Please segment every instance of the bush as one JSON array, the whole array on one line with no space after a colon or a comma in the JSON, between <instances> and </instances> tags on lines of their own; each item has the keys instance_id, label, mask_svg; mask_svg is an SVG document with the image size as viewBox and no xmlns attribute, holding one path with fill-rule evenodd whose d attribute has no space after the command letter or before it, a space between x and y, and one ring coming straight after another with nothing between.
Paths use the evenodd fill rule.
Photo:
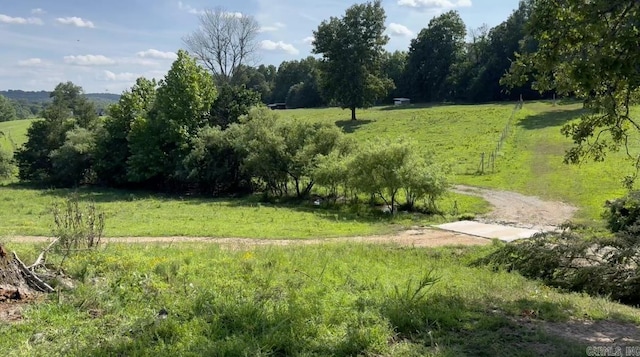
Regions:
<instances>
[{"instance_id":1,"label":"bush","mask_svg":"<svg viewBox=\"0 0 640 357\"><path fill-rule=\"evenodd\" d=\"M88 250L95 249L100 244L103 233L105 221L105 214L97 210L94 204L90 204L85 207L81 207L77 197L72 196L66 200L64 205L54 205L53 210L53 215L55 226L53 231L53 235L57 240L53 250L62 256L61 268L66 258L75 253Z\"/></svg>"}]
</instances>

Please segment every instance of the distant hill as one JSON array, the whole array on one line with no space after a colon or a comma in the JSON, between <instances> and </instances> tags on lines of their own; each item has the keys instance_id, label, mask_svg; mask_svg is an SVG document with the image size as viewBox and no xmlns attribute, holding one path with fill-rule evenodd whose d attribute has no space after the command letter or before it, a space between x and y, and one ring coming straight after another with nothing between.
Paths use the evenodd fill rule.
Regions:
<instances>
[{"instance_id":1,"label":"distant hill","mask_svg":"<svg viewBox=\"0 0 640 357\"><path fill-rule=\"evenodd\" d=\"M0 91L0 94L10 99L18 101L24 101L32 103L41 103L50 101L50 92L46 91L33 91L11 90ZM121 95L108 93L88 93L84 95L94 102L103 104L105 103L109 104L116 103L119 99Z\"/></svg>"},{"instance_id":2,"label":"distant hill","mask_svg":"<svg viewBox=\"0 0 640 357\"><path fill-rule=\"evenodd\" d=\"M12 102L18 118L21 119L37 117L51 100L50 95L51 92L45 91L33 91L11 90L0 91L0 95L4 96ZM117 103L121 96L119 95L108 93L89 93L84 95L94 104L99 114L105 113L107 108L112 104Z\"/></svg>"}]
</instances>

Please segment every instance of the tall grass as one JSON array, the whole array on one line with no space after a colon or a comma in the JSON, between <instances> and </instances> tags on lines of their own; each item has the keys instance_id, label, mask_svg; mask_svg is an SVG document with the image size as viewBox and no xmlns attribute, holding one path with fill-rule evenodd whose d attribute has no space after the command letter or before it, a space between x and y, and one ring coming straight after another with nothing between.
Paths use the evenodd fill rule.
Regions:
<instances>
[{"instance_id":1,"label":"tall grass","mask_svg":"<svg viewBox=\"0 0 640 357\"><path fill-rule=\"evenodd\" d=\"M0 352L17 356L59 355L72 356L150 355L273 356L348 356L363 355L408 356L533 356L542 349L553 355L583 356L585 346L548 335L544 331L519 322L523 311L534 310L542 321L565 321L572 318L611 319L640 323L638 310L576 294L564 294L514 274L469 267L468 263L487 253L492 247L471 249L453 248L430 250L356 244L330 244L314 247L268 247L230 250L210 245L183 244L179 246L161 245L110 245L103 251L77 256L67 262L68 272L79 281L77 288L30 307L24 314L24 322L14 325L0 325ZM17 246L21 252L30 252L29 246ZM434 276L440 279L431 285Z\"/></svg>"}]
</instances>

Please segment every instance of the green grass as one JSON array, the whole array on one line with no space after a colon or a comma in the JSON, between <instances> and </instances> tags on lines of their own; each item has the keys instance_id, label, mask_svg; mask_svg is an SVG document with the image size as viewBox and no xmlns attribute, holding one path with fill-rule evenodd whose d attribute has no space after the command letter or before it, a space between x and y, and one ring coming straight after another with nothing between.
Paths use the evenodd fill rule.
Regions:
<instances>
[{"instance_id":1,"label":"green grass","mask_svg":"<svg viewBox=\"0 0 640 357\"><path fill-rule=\"evenodd\" d=\"M471 105L453 105L428 107L418 106L388 107L378 107L357 111L359 120L355 122L349 120L348 112L337 108L288 110L280 112L283 117L295 119L304 118L315 121L334 123L348 133L353 133L358 141L388 139L403 137L413 140L426 151L433 151L437 158L451 164L455 174L472 174L478 170L482 152L489 153L494 149L496 142L509 119L514 107L511 102L501 104Z\"/></svg>"},{"instance_id":2,"label":"green grass","mask_svg":"<svg viewBox=\"0 0 640 357\"><path fill-rule=\"evenodd\" d=\"M280 111L280 115L296 120L304 118L336 124L359 141L390 139L406 137L416 141L426 151L434 151L437 158L451 164L453 182L515 191L548 199L566 201L579 207L578 221L600 228L604 201L625 194L620 181L632 168L622 153L611 154L604 163L586 163L580 166L571 166L561 163L565 150L571 146L570 140L561 135L560 129L563 124L578 117L581 111L580 104L565 104L554 106L547 102L531 102L517 113L508 138L498 156L495 173L477 175L481 154L492 152L514 108L513 103L474 105L379 107L358 111L359 121L349 121L349 112L334 108ZM138 235L195 235L267 238L300 238L383 233L397 228L443 220L437 217L403 217L392 222L369 212L347 210L338 211L314 209L308 205L258 205L254 199L236 199L214 200L190 199L181 200L162 196L107 190L84 191L85 197L96 199L109 216L107 234L113 236ZM48 211L54 198L61 199L68 191L41 191L18 188L12 185L0 187L0 234L46 234L50 231ZM480 199L451 194L438 204L445 213L452 213L455 201L461 214L475 214L485 212L489 207ZM23 143L28 121L0 123L0 130L10 134L16 143ZM8 140L0 137L0 143L8 146Z\"/></svg>"},{"instance_id":3,"label":"green grass","mask_svg":"<svg viewBox=\"0 0 640 357\"><path fill-rule=\"evenodd\" d=\"M33 120L34 119L28 119L26 120L21 120L5 122L0 122L0 132L2 132L6 135L0 137L0 149L9 150L13 151L13 146L12 141L19 148L26 140L26 136L27 130Z\"/></svg>"},{"instance_id":4,"label":"green grass","mask_svg":"<svg viewBox=\"0 0 640 357\"><path fill-rule=\"evenodd\" d=\"M622 152L610 153L604 162L585 162L580 165L568 165L563 163L563 158L566 151L572 144L570 139L563 136L559 131L563 124L577 119L582 112L581 105L572 104L553 107L549 102L527 103L518 116L518 120L498 162L498 173L484 176L466 176L458 177L459 181L467 184L512 190L549 199L560 200L574 204L580 208L576 219L582 223L600 225L605 200L622 196L626 191L621 184L625 175L632 173L633 165ZM631 149L636 152L640 147L637 142L631 141Z\"/></svg>"},{"instance_id":5,"label":"green grass","mask_svg":"<svg viewBox=\"0 0 640 357\"><path fill-rule=\"evenodd\" d=\"M640 323L638 310L601 299L574 294L564 294L514 274L473 267L467 265L495 247L426 249L336 243L319 246L267 247L231 251L215 245L192 244L170 245L110 245L103 251L76 256L66 262L67 271L79 281L75 290L47 297L44 302L32 305L24 313L24 321L16 325L0 324L0 354L16 356L111 356L115 355L156 356L373 356L538 356L542 351L551 356L584 356L585 346L545 333L538 325L523 323L521 317L523 310L535 311L540 321L566 321L571 319L614 320ZM430 288L421 289L417 283L429 273L441 279ZM26 261L34 259L33 247L14 244ZM168 313L166 320L156 317L164 308Z\"/></svg>"},{"instance_id":6,"label":"green grass","mask_svg":"<svg viewBox=\"0 0 640 357\"><path fill-rule=\"evenodd\" d=\"M260 203L256 196L234 199L216 199L170 196L140 192L104 189L71 189L40 190L13 184L0 186L0 235L51 235L53 220L51 211L54 204L61 204L69 196L76 195L82 203L96 202L97 208L106 214L105 235L114 237L121 236L198 236L221 237L274 238L293 239L381 234L411 226L444 221L444 217L404 214L392 217L364 206L346 207L337 210L326 207L314 207L311 202L280 204ZM487 209L486 203L480 199L451 193L437 203L445 213L451 213L456 202L459 210L458 214L470 214Z\"/></svg>"},{"instance_id":7,"label":"green grass","mask_svg":"<svg viewBox=\"0 0 640 357\"><path fill-rule=\"evenodd\" d=\"M570 139L563 136L560 131L562 125L578 118L582 112L582 104L564 103L554 106L549 102L527 102L522 110L517 112L508 137L498 154L495 170L484 175L477 175L482 152L488 156L495 148L514 107L512 103L499 104L420 107L412 106L393 109L382 107L359 111L360 122L348 121L348 113L339 109L317 109L284 111L282 115L293 118L308 118L312 120L334 122L355 136L359 141L368 140L394 139L403 136L412 138L427 150L434 150L437 158L451 164L454 172L453 181L459 183L515 191L548 199L566 201L579 207L578 221L596 226L600 226L604 202L608 199L619 197L626 192L622 185L623 177L633 171L633 165L622 152L612 153L602 163L586 162L579 166L563 164L564 153L572 144ZM639 136L635 135L631 147L636 153L640 149ZM640 108L636 108L632 115L640 114Z\"/></svg>"}]
</instances>

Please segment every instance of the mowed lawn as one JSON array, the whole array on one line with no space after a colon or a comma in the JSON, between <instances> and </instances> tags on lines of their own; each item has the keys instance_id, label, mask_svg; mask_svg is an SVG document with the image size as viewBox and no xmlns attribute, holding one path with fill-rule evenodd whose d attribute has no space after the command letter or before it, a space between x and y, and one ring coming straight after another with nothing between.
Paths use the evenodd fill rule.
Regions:
<instances>
[{"instance_id":1,"label":"mowed lawn","mask_svg":"<svg viewBox=\"0 0 640 357\"><path fill-rule=\"evenodd\" d=\"M347 207L338 210L324 207L316 207L310 202L283 204L260 203L257 196L219 199L172 196L151 193L92 188L39 190L14 184L0 186L0 235L50 235L53 227L52 206L63 204L67 197L76 195L83 206L94 201L98 209L106 213L105 235L113 237L126 236L189 236L293 239L384 234L415 225L443 222L444 217L404 214L393 217L365 206ZM487 209L486 203L478 198L453 194L449 194L437 203L442 209L450 210L454 203L458 206L458 214L469 214Z\"/></svg>"}]
</instances>

